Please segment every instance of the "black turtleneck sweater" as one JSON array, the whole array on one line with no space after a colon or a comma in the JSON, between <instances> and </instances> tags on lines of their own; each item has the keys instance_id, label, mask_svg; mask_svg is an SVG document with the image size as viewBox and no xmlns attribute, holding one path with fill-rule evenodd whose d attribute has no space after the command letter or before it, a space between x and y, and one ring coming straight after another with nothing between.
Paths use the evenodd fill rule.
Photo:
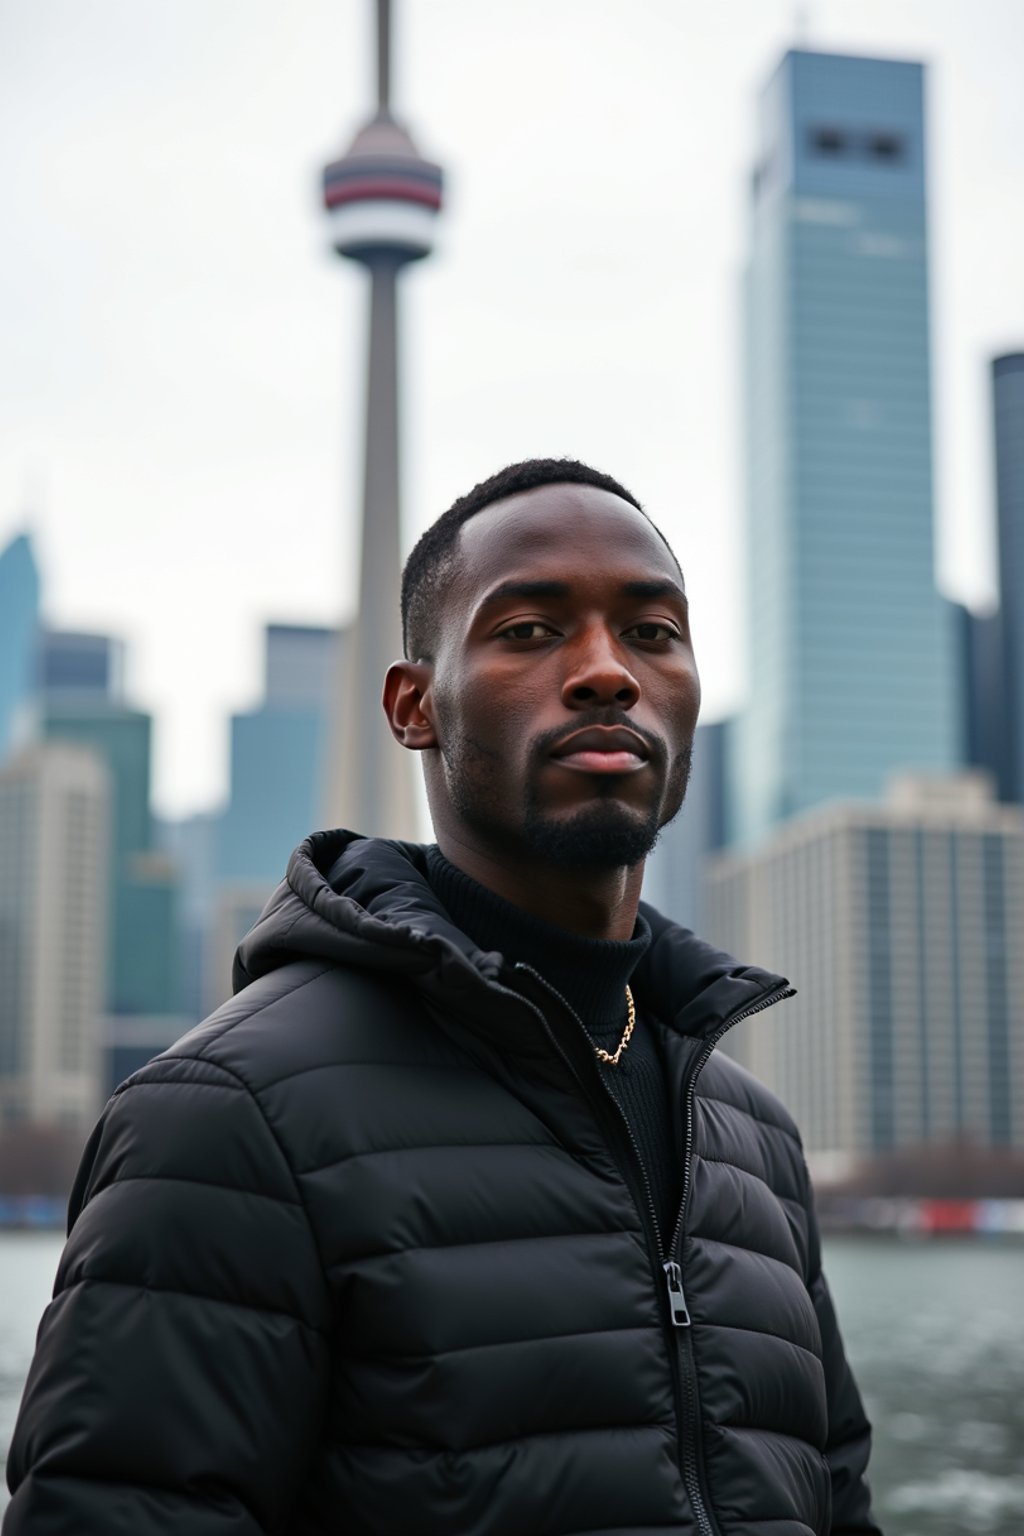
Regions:
<instances>
[{"instance_id":1,"label":"black turtleneck sweater","mask_svg":"<svg viewBox=\"0 0 1024 1536\"><path fill-rule=\"evenodd\" d=\"M593 940L545 922L491 892L447 861L435 845L427 849L427 880L457 926L481 949L502 954L509 962L527 964L555 989L580 1019L592 1044L614 1054L627 1022L626 984L651 942L650 928L640 915L630 941ZM600 1062L601 1077L625 1115L640 1152L653 1197L663 1244L668 1245L680 1195L678 1174L675 1164L672 1116L663 1064L655 1030L638 1009L634 1033L617 1066Z\"/></svg>"}]
</instances>

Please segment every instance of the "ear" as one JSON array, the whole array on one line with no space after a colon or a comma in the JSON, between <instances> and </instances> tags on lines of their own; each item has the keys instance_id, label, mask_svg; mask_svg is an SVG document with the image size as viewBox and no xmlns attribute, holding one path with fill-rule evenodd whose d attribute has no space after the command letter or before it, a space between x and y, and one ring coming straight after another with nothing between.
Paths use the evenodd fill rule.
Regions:
<instances>
[{"instance_id":1,"label":"ear","mask_svg":"<svg viewBox=\"0 0 1024 1536\"><path fill-rule=\"evenodd\" d=\"M429 662L398 661L390 666L385 677L382 702L391 731L400 744L410 750L421 751L438 746L432 718L431 696L432 668Z\"/></svg>"}]
</instances>

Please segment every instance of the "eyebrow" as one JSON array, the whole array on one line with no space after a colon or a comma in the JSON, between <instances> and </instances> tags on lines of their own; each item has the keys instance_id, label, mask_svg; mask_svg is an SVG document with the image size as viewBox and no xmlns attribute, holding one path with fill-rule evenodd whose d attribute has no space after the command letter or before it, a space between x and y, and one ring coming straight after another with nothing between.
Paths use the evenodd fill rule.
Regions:
<instances>
[{"instance_id":1,"label":"eyebrow","mask_svg":"<svg viewBox=\"0 0 1024 1536\"><path fill-rule=\"evenodd\" d=\"M480 602L478 611L482 611L511 597L526 598L565 598L571 596L571 585L564 580L540 580L506 581L491 590ZM649 580L635 580L624 582L619 589L621 595L644 599L672 597L685 606L688 602L685 592L679 584L669 579L660 578Z\"/></svg>"},{"instance_id":2,"label":"eyebrow","mask_svg":"<svg viewBox=\"0 0 1024 1536\"><path fill-rule=\"evenodd\" d=\"M626 582L621 589L624 595L648 599L655 599L663 597L673 597L684 605L688 604L686 593L680 584L669 579L658 579L654 580L642 580Z\"/></svg>"}]
</instances>

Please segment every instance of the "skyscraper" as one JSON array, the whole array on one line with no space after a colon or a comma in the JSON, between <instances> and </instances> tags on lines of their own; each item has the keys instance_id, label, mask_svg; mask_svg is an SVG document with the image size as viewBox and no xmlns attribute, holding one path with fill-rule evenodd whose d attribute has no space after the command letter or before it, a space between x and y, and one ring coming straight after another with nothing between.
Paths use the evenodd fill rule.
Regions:
<instances>
[{"instance_id":1,"label":"skyscraper","mask_svg":"<svg viewBox=\"0 0 1024 1536\"><path fill-rule=\"evenodd\" d=\"M46 740L69 741L94 752L107 769L113 791L110 822L109 903L108 1011L113 1015L180 1015L180 973L177 919L178 882L173 866L156 848L150 802L152 716L86 690L41 695L39 731Z\"/></svg>"},{"instance_id":2,"label":"skyscraper","mask_svg":"<svg viewBox=\"0 0 1024 1536\"><path fill-rule=\"evenodd\" d=\"M359 605L338 673L338 692L332 722L334 737L326 799L328 823L393 837L414 837L418 829L412 761L393 742L379 706L385 667L402 653L398 606L401 559L399 491L398 372L398 275L405 265L428 254L432 243L432 225L441 203L442 170L419 155L408 133L391 115L390 0L377 0L377 111L343 156L324 171L324 200L330 219L332 245L338 254L364 265L370 276L370 329L363 494Z\"/></svg>"},{"instance_id":3,"label":"skyscraper","mask_svg":"<svg viewBox=\"0 0 1024 1536\"><path fill-rule=\"evenodd\" d=\"M318 627L272 624L265 632L265 698L256 709L231 716L230 800L221 820L216 874L220 883L261 883L272 889L284 874L292 849L318 825L330 703L331 663L338 643L335 631Z\"/></svg>"},{"instance_id":4,"label":"skyscraper","mask_svg":"<svg viewBox=\"0 0 1024 1536\"><path fill-rule=\"evenodd\" d=\"M995 357L992 364L992 377L999 570L999 631L1002 651L1005 795L1018 803L1024 802L1024 352Z\"/></svg>"},{"instance_id":5,"label":"skyscraper","mask_svg":"<svg viewBox=\"0 0 1024 1536\"><path fill-rule=\"evenodd\" d=\"M37 670L37 686L41 692L49 694L74 694L79 697L85 694L119 701L123 694L125 650L123 641L107 635L47 629L41 632Z\"/></svg>"},{"instance_id":6,"label":"skyscraper","mask_svg":"<svg viewBox=\"0 0 1024 1536\"><path fill-rule=\"evenodd\" d=\"M732 841L754 841L795 812L839 796L877 797L893 769L947 770L957 762L959 711L952 611L935 589L923 70L915 63L792 51L785 56L760 98L758 162L753 177L745 326L749 694L730 744L729 830Z\"/></svg>"},{"instance_id":7,"label":"skyscraper","mask_svg":"<svg viewBox=\"0 0 1024 1536\"><path fill-rule=\"evenodd\" d=\"M18 535L0 553L0 762L11 751L15 743L20 722L31 698L38 632L40 580L30 540L27 535Z\"/></svg>"},{"instance_id":8,"label":"skyscraper","mask_svg":"<svg viewBox=\"0 0 1024 1536\"><path fill-rule=\"evenodd\" d=\"M93 1122L102 1104L105 1088L103 1068L110 781L96 753L65 743L50 743L32 747L14 756L0 772L0 1129L19 1123L59 1126L81 1132Z\"/></svg>"},{"instance_id":9,"label":"skyscraper","mask_svg":"<svg viewBox=\"0 0 1024 1536\"><path fill-rule=\"evenodd\" d=\"M683 808L672 824L662 830L656 847L645 863L643 897L672 920L702 934L706 928L705 866L710 856L722 847L724 839L724 750L727 728L720 722L699 725L694 736L691 772Z\"/></svg>"}]
</instances>

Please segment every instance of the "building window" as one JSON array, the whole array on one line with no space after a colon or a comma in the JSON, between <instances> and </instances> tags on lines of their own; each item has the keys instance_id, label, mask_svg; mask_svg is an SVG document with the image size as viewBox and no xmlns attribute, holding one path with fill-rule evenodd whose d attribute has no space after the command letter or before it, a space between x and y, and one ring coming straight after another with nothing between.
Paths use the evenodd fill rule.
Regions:
<instances>
[{"instance_id":1,"label":"building window","mask_svg":"<svg viewBox=\"0 0 1024 1536\"><path fill-rule=\"evenodd\" d=\"M837 156L845 154L849 148L847 135L839 128L827 126L818 126L812 128L809 135L811 148L814 153L825 156Z\"/></svg>"},{"instance_id":2,"label":"building window","mask_svg":"<svg viewBox=\"0 0 1024 1536\"><path fill-rule=\"evenodd\" d=\"M878 130L864 132L846 129L833 125L813 125L808 130L807 136L809 152L816 157L836 158L848 156L883 164L899 164L907 158L907 138L898 132Z\"/></svg>"},{"instance_id":3,"label":"building window","mask_svg":"<svg viewBox=\"0 0 1024 1536\"><path fill-rule=\"evenodd\" d=\"M898 163L906 158L906 143L903 136L893 133L877 132L869 135L866 142L866 147L869 158L890 163Z\"/></svg>"}]
</instances>

